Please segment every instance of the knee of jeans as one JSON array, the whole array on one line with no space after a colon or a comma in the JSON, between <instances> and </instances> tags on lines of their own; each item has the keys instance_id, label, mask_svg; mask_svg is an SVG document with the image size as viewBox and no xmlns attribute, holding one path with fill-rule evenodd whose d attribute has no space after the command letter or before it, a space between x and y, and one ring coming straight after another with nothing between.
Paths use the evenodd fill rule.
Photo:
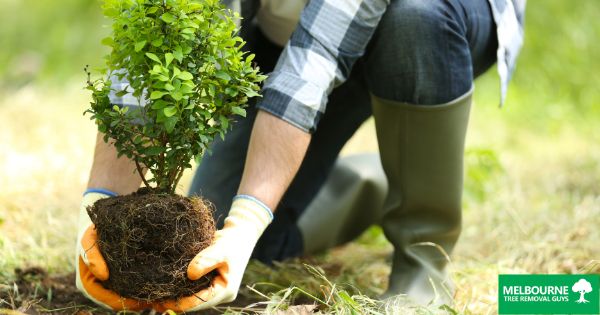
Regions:
<instances>
[{"instance_id":1,"label":"knee of jeans","mask_svg":"<svg viewBox=\"0 0 600 315\"><path fill-rule=\"evenodd\" d=\"M402 0L400 1L392 1L381 21L379 27L386 39L393 35L394 40L389 42L394 45L400 45L417 49L425 45L432 50L439 41L433 43L430 39L435 39L445 28L446 23L445 16L445 7L442 0Z\"/></svg>"},{"instance_id":2,"label":"knee of jeans","mask_svg":"<svg viewBox=\"0 0 600 315\"><path fill-rule=\"evenodd\" d=\"M445 103L457 96L455 90L465 90L461 87L453 86L458 84L467 86L467 91L470 85L470 63L468 45L463 36L465 29L460 14L450 0L398 0L391 3L381 21L367 52L367 76L371 92L381 98L414 104L424 105ZM455 67L461 70L451 74Z\"/></svg>"}]
</instances>

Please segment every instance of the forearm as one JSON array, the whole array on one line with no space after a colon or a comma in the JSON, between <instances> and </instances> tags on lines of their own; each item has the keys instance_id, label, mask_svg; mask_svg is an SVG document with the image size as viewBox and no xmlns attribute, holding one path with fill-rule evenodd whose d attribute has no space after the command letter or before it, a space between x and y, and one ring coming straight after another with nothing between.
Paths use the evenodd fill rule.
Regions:
<instances>
[{"instance_id":1,"label":"forearm","mask_svg":"<svg viewBox=\"0 0 600 315\"><path fill-rule=\"evenodd\" d=\"M99 188L106 189L121 195L129 194L135 191L140 187L141 179L136 170L135 163L123 155L117 159L117 149L112 145L103 141L103 134L98 133L97 136L93 163L87 188Z\"/></svg>"},{"instance_id":2,"label":"forearm","mask_svg":"<svg viewBox=\"0 0 600 315\"><path fill-rule=\"evenodd\" d=\"M258 199L274 210L296 174L306 153L310 141L311 135L264 111L259 111L254 124L250 141L243 174L238 194L250 195Z\"/></svg>"}]
</instances>

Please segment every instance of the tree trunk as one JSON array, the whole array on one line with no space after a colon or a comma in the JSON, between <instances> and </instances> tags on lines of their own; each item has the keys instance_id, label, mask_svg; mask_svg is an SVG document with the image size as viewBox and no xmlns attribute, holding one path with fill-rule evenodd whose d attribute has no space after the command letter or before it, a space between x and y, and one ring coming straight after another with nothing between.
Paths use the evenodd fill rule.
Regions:
<instances>
[{"instance_id":1,"label":"tree trunk","mask_svg":"<svg viewBox=\"0 0 600 315\"><path fill-rule=\"evenodd\" d=\"M584 303L588 301L586 299L585 301L584 294L587 293L583 290L578 293L580 293L580 297L578 301L576 302L580 303Z\"/></svg>"}]
</instances>

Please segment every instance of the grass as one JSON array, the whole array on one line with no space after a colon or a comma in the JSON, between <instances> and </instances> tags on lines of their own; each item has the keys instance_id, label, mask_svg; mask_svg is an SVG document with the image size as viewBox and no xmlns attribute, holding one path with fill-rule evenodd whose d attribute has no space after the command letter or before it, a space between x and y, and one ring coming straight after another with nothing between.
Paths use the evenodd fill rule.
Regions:
<instances>
[{"instance_id":1,"label":"grass","mask_svg":"<svg viewBox=\"0 0 600 315\"><path fill-rule=\"evenodd\" d=\"M336 313L430 313L495 314L497 310L497 274L502 273L600 273L600 249L596 243L600 236L600 133L598 128L600 97L597 86L600 81L600 20L600 9L594 0L571 1L529 1L526 44L504 108L498 110L498 81L492 70L478 81L467 142L463 233L451 260L450 269L457 288L453 310L440 310L409 305L403 298L381 301L376 299L386 288L391 248L378 228L372 228L354 243L308 259L285 262L273 270L253 262L247 270L245 281L251 287L243 289L242 294L260 301L250 309L232 309L230 313L248 312L259 307L274 312L291 307L295 303L317 303L323 312ZM0 229L0 289L6 290L16 267L39 265L56 274L71 271L78 208L89 170L95 130L93 124L81 115L89 98L82 89L83 76L65 75L78 83L53 82L42 76L35 83L0 89ZM343 154L377 150L372 121L368 121L345 148ZM189 171L182 182L181 192L185 192L191 176ZM63 71L77 75L81 64L75 69ZM8 307L0 301L0 309Z\"/></svg>"},{"instance_id":2,"label":"grass","mask_svg":"<svg viewBox=\"0 0 600 315\"><path fill-rule=\"evenodd\" d=\"M16 0L0 0L0 46L6 47L0 51L0 88L17 88L33 83L38 85L53 84L62 84L73 76L82 74L84 65L88 63L94 63L100 59L107 50L99 45L100 40L108 33L108 29L101 26L105 24L100 7L102 0L86 0L38 1L32 3Z\"/></svg>"}]
</instances>

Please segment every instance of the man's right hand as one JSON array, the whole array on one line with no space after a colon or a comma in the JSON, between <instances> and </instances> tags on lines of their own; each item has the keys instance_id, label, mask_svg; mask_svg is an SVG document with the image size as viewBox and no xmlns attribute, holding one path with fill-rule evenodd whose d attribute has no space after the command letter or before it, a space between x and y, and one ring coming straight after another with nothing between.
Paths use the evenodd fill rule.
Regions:
<instances>
[{"instance_id":1,"label":"man's right hand","mask_svg":"<svg viewBox=\"0 0 600 315\"><path fill-rule=\"evenodd\" d=\"M92 205L98 200L110 197L110 191L88 191L84 195L80 209L78 225L78 235L75 260L76 272L76 284L78 289L89 299L95 303L103 307L114 310L123 310L125 309L135 311L151 308L150 304L132 299L121 297L115 292L104 288L100 282L108 279L109 275L109 269L97 246L97 236L95 228L91 221L87 212L87 208Z\"/></svg>"}]
</instances>

